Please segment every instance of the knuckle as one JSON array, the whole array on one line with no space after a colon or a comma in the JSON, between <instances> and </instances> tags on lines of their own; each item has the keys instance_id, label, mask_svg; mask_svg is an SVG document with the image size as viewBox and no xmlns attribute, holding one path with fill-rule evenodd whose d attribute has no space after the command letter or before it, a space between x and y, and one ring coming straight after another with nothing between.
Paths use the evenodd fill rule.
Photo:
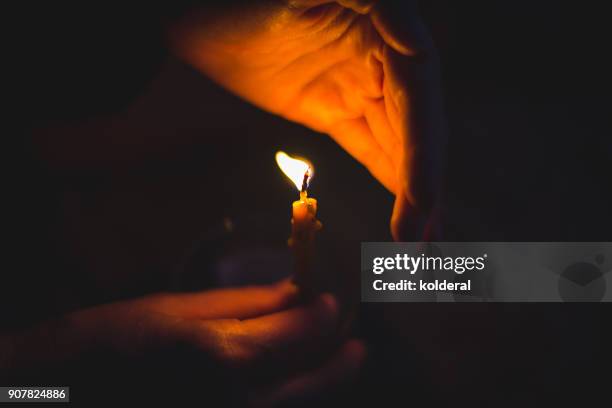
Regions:
<instances>
[{"instance_id":1,"label":"knuckle","mask_svg":"<svg viewBox=\"0 0 612 408\"><path fill-rule=\"evenodd\" d=\"M254 359L256 354L249 340L249 336L245 332L244 325L240 320L234 319L224 319L205 324L204 343L207 350L211 355L212 359L222 366L228 369L241 369L247 366Z\"/></svg>"}]
</instances>

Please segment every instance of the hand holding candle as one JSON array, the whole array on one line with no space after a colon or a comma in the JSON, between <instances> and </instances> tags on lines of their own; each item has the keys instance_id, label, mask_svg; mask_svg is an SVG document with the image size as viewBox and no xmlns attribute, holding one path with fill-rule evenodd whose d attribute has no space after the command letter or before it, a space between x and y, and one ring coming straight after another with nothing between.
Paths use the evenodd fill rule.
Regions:
<instances>
[{"instance_id":1,"label":"hand holding candle","mask_svg":"<svg viewBox=\"0 0 612 408\"><path fill-rule=\"evenodd\" d=\"M306 297L310 297L316 293L316 283L315 276L311 271L311 266L314 255L314 241L316 231L322 228L321 222L316 219L317 203L316 199L307 197L308 185L314 174L314 167L305 160L292 158L283 152L277 152L276 157L277 163L286 176L295 184L299 192L299 199L292 204L292 231L288 243L294 254L295 262L294 279L302 294Z\"/></svg>"}]
</instances>

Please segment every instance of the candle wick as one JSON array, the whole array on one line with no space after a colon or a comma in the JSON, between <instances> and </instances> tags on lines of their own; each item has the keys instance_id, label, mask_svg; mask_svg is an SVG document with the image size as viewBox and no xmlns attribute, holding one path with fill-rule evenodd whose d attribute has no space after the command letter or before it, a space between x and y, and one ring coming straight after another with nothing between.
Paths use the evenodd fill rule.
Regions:
<instances>
[{"instance_id":1,"label":"candle wick","mask_svg":"<svg viewBox=\"0 0 612 408\"><path fill-rule=\"evenodd\" d=\"M307 169L304 175L304 176L301 189L300 191L302 192L306 192L308 186L309 174L309 170L311 169Z\"/></svg>"}]
</instances>

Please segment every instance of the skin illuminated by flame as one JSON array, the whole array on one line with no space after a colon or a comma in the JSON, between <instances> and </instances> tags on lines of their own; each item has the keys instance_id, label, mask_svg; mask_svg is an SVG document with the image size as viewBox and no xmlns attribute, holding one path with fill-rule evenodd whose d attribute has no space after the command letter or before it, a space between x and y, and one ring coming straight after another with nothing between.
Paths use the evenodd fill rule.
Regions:
<instances>
[{"instance_id":1,"label":"skin illuminated by flame","mask_svg":"<svg viewBox=\"0 0 612 408\"><path fill-rule=\"evenodd\" d=\"M305 174L308 173L308 181L311 180L314 174L314 170L311 164L302 159L293 158L284 152L280 151L276 153L276 162L285 175L293 182L298 190L301 190Z\"/></svg>"},{"instance_id":2,"label":"skin illuminated by flame","mask_svg":"<svg viewBox=\"0 0 612 408\"><path fill-rule=\"evenodd\" d=\"M371 0L240 1L240 7L205 7L172 24L170 40L176 53L226 89L265 110L329 136L370 171L396 198L391 224L395 239L413 239L405 232L422 224L437 201L437 192L443 172L446 135L438 61L431 37L419 15L416 0L391 1Z\"/></svg>"}]
</instances>

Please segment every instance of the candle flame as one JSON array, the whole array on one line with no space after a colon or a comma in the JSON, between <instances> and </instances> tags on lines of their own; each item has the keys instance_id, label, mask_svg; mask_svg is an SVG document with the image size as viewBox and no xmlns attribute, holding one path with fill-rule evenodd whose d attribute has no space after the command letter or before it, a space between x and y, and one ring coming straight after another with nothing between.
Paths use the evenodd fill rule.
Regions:
<instances>
[{"instance_id":1,"label":"candle flame","mask_svg":"<svg viewBox=\"0 0 612 408\"><path fill-rule=\"evenodd\" d=\"M314 168L309 162L303 159L293 158L284 152L280 151L276 153L276 162L285 175L294 183L299 192L302 190L304 181L306 178L306 187L307 187L314 174Z\"/></svg>"}]
</instances>

